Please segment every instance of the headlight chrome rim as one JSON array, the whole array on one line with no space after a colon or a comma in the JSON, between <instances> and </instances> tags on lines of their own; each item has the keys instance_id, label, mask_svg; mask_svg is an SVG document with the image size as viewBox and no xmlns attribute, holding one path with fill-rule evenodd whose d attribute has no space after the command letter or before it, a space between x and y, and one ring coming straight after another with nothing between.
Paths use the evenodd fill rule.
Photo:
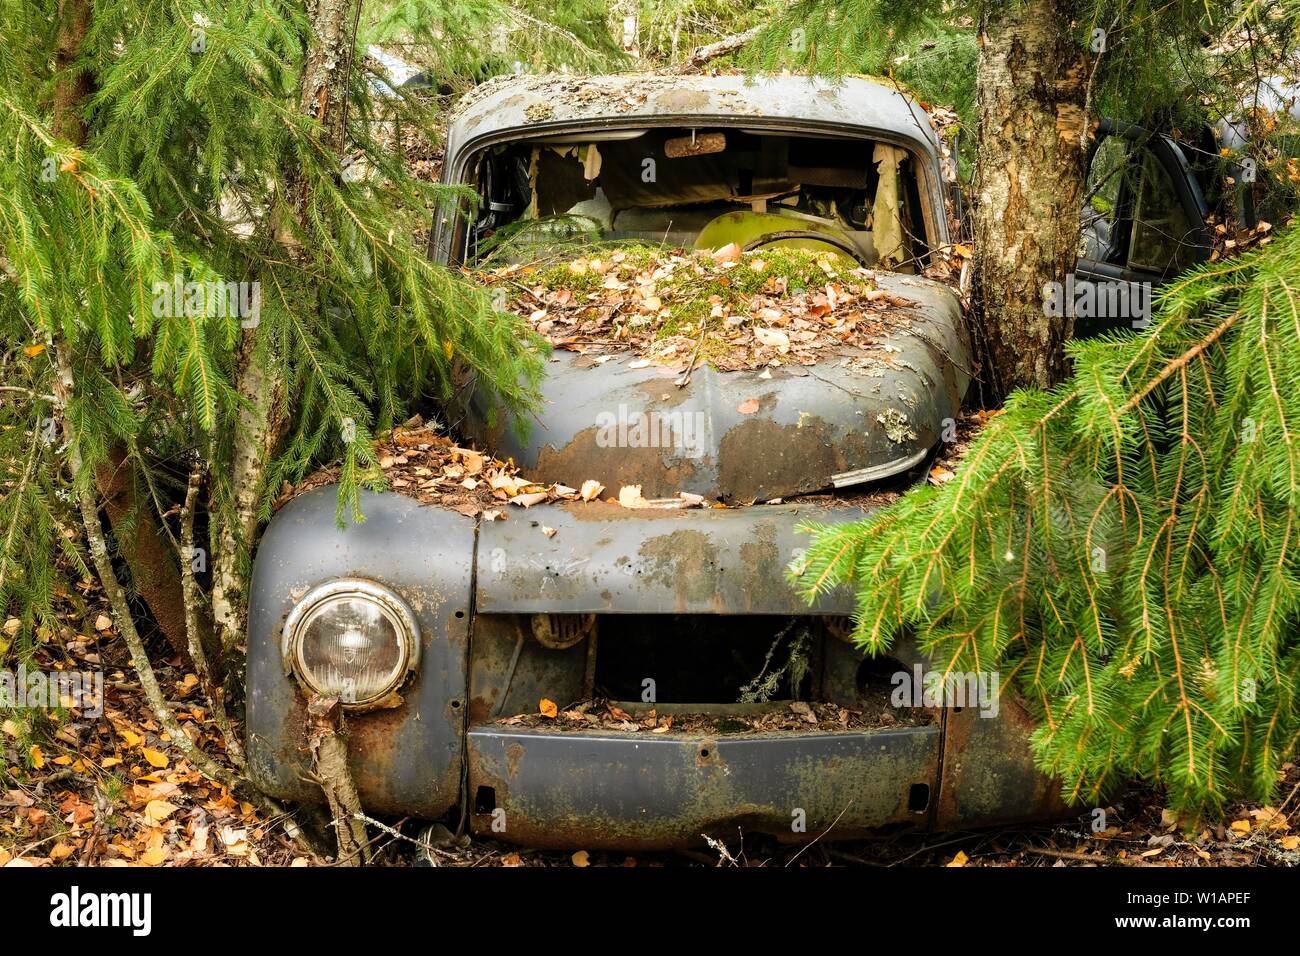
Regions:
<instances>
[{"instance_id":1,"label":"headlight chrome rim","mask_svg":"<svg viewBox=\"0 0 1300 956\"><path fill-rule=\"evenodd\" d=\"M313 614L328 602L344 598L359 598L374 602L388 618L399 638L398 644L401 657L392 677L382 691L356 701L340 701L343 707L350 710L364 710L382 704L403 685L418 666L421 640L420 628L413 612L405 600L392 589L365 578L340 578L325 582L310 589L293 607L286 618L282 632L282 656L287 669L293 674L305 690L315 694L327 693L313 683L310 670L303 659L303 645L304 625L311 621Z\"/></svg>"}]
</instances>

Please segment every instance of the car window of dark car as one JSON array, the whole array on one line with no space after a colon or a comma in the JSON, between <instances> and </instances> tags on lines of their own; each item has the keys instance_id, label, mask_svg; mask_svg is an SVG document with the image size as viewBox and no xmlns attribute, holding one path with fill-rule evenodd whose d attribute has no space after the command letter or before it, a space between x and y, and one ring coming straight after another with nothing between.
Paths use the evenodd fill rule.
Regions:
<instances>
[{"instance_id":1,"label":"car window of dark car","mask_svg":"<svg viewBox=\"0 0 1300 956\"><path fill-rule=\"evenodd\" d=\"M1120 212L1121 187L1124 173L1128 165L1129 143L1121 137L1109 136L1099 145L1091 163L1081 215L1080 257L1103 262L1111 258L1115 236L1114 227Z\"/></svg>"},{"instance_id":2,"label":"car window of dark car","mask_svg":"<svg viewBox=\"0 0 1300 956\"><path fill-rule=\"evenodd\" d=\"M1164 275L1181 271L1196 263L1198 248L1193 240L1195 227L1177 193L1173 179L1151 150L1143 149L1141 153L1140 177L1136 195L1128 263L1130 269Z\"/></svg>"}]
</instances>

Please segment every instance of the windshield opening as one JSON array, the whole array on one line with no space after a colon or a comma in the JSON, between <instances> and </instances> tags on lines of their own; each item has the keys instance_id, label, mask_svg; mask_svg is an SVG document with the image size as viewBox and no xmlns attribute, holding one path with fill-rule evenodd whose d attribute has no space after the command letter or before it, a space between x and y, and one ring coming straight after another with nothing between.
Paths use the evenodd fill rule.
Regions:
<instances>
[{"instance_id":1,"label":"windshield opening","mask_svg":"<svg viewBox=\"0 0 1300 956\"><path fill-rule=\"evenodd\" d=\"M524 141L487 148L472 159L469 181L475 185L482 201L476 217L461 232L463 260L475 264L527 262L564 253L581 244L630 242L712 250L734 243L744 250L784 247L831 251L851 257L866 266L913 274L926 268L930 249L913 158L902 148L872 140L775 134L734 129L652 128Z\"/></svg>"}]
</instances>

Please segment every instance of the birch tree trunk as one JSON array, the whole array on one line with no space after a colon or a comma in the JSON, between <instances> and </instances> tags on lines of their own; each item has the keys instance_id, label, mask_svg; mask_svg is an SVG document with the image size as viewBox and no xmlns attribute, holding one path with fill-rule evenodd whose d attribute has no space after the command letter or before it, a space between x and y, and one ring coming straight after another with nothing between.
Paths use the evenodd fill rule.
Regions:
<instances>
[{"instance_id":1,"label":"birch tree trunk","mask_svg":"<svg viewBox=\"0 0 1300 956\"><path fill-rule=\"evenodd\" d=\"M231 499L226 508L214 503L213 512L221 514L215 547L212 601L214 620L219 631L223 653L232 671L236 662L242 660L248 601L248 558L256 542L259 510L267 468L283 434L286 418L286 400L275 357L264 342L259 348L257 328L245 329L238 353L237 391L242 404L228 478ZM361 0L309 0L307 8L311 29L299 90L299 111L321 123L320 145L327 154L341 157L346 144L347 93L353 62ZM301 169L289 169L282 207L276 210L273 223L292 215L300 229L308 229L306 213L310 187ZM291 229L279 229L279 233L294 255L301 254ZM313 295L300 303L304 312L314 313L318 299Z\"/></svg>"},{"instance_id":2,"label":"birch tree trunk","mask_svg":"<svg viewBox=\"0 0 1300 956\"><path fill-rule=\"evenodd\" d=\"M1064 346L1071 333L1071 319L1048 317L1044 308L1044 285L1062 280L1075 266L1084 183L1086 62L1079 40L1071 35L1074 4L1068 0L1028 0L1022 3L985 3L979 30L980 55L977 76L979 132L977 202L975 212L975 291L984 322L983 362L995 399L1018 386L1051 386L1067 374Z\"/></svg>"}]
</instances>

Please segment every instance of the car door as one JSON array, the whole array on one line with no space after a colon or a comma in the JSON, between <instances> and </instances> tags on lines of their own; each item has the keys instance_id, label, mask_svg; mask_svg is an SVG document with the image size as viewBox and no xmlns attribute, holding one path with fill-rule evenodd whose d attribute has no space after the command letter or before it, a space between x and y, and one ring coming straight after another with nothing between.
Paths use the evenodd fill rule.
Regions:
<instances>
[{"instance_id":1,"label":"car door","mask_svg":"<svg viewBox=\"0 0 1300 956\"><path fill-rule=\"evenodd\" d=\"M1076 304L1074 334L1077 338L1117 329L1144 328L1150 316L1134 303L1149 303L1152 288L1209 257L1213 243L1205 220L1210 210L1181 148L1169 137L1136 126L1103 120L1089 155L1089 167L1082 213L1079 256L1073 281L1066 284L1067 300Z\"/></svg>"}]
</instances>

